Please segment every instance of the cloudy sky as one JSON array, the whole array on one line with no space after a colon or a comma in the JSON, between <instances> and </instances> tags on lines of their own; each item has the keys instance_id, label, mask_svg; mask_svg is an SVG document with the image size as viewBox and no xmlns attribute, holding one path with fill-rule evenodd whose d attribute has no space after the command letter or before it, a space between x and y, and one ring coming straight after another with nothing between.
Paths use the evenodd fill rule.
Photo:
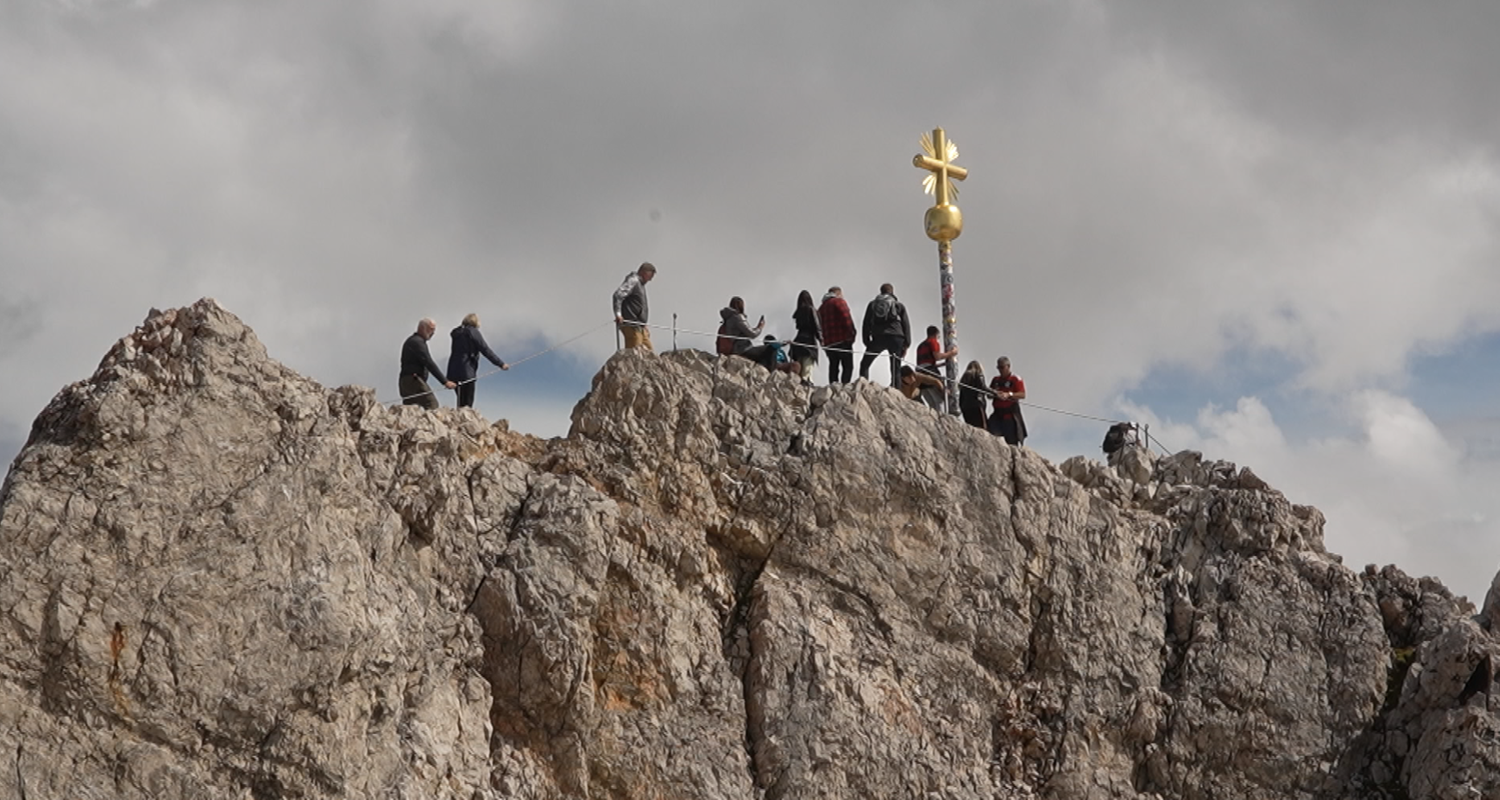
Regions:
<instances>
[{"instance_id":1,"label":"cloudy sky","mask_svg":"<svg viewBox=\"0 0 1500 800\"><path fill-rule=\"evenodd\" d=\"M440 321L433 352L445 360L448 329L473 310L494 347L511 361L569 342L478 385L480 411L542 437L566 434L569 411L614 345L608 294L643 259L662 269L650 287L653 322L710 332L731 293L786 336L797 290L842 285L857 310L889 280L922 328L939 318L935 246L922 233L921 173L911 165L921 133L941 124L960 148L965 232L955 245L961 355L986 364L1007 353L1029 386L1031 446L1052 459L1097 452L1104 424L1047 410L1146 422L1163 445L1239 462L1328 516L1327 544L1352 566L1393 562L1481 601L1500 556L1500 90L1500 5L1488 0L1207 3L1002 0L967 2L567 2L563 0L0 0L0 358L0 461L14 457L37 414L62 385L88 377L109 347L149 313L212 295L256 329L274 357L327 385L363 384L394 400L398 346L422 315ZM707 339L684 331L678 345L708 348Z\"/></svg>"}]
</instances>

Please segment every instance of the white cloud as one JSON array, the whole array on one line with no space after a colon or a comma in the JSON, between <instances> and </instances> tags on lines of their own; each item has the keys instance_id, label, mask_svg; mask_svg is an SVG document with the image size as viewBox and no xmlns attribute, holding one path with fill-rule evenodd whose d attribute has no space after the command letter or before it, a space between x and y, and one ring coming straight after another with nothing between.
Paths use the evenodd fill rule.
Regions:
<instances>
[{"instance_id":1,"label":"white cloud","mask_svg":"<svg viewBox=\"0 0 1500 800\"><path fill-rule=\"evenodd\" d=\"M1328 550L1343 555L1350 566L1394 563L1411 574L1440 576L1452 590L1480 603L1500 564L1500 498L1491 489L1500 479L1500 460L1495 453L1473 454L1452 443L1410 399L1390 392L1367 390L1328 398L1342 407L1355 427L1346 433L1301 441L1288 440L1263 401L1253 397L1240 398L1234 410L1202 409L1193 425L1161 421L1149 408L1124 405L1126 415L1145 422L1175 447L1202 451L1208 458L1228 460L1250 468L1294 502L1317 506L1327 517L1325 539Z\"/></svg>"}]
</instances>

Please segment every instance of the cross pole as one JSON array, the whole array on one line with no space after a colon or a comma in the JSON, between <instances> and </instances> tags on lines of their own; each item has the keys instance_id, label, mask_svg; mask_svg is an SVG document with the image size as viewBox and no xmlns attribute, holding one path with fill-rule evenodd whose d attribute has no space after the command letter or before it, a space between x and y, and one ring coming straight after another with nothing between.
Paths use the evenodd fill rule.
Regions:
<instances>
[{"instance_id":1,"label":"cross pole","mask_svg":"<svg viewBox=\"0 0 1500 800\"><path fill-rule=\"evenodd\" d=\"M919 154L913 158L913 165L929 172L924 181L924 189L935 197L935 205L927 210L924 220L927 235L938 243L944 350L951 350L957 346L956 316L952 256L952 240L958 238L962 230L962 216L958 207L951 202L959 193L952 181L963 181L967 176L967 170L952 163L958 156L957 146L947 140L943 128L935 128L930 135L923 134L921 142L925 155ZM949 358L946 364L948 412L955 415L959 413L955 359Z\"/></svg>"}]
</instances>

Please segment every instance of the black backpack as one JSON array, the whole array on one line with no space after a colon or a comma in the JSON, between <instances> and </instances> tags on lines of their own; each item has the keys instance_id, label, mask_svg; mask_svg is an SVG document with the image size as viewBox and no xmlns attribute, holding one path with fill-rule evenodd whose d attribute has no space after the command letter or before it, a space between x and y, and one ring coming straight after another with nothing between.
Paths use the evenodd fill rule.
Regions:
<instances>
[{"instance_id":1,"label":"black backpack","mask_svg":"<svg viewBox=\"0 0 1500 800\"><path fill-rule=\"evenodd\" d=\"M896 308L897 302L893 295L882 293L872 303L874 320L881 323L891 322L899 319Z\"/></svg>"},{"instance_id":2,"label":"black backpack","mask_svg":"<svg viewBox=\"0 0 1500 800\"><path fill-rule=\"evenodd\" d=\"M1105 454L1112 454L1122 449L1126 443L1126 438L1133 426L1129 423L1121 422L1111 426L1107 432L1102 444L1102 449Z\"/></svg>"}]
</instances>

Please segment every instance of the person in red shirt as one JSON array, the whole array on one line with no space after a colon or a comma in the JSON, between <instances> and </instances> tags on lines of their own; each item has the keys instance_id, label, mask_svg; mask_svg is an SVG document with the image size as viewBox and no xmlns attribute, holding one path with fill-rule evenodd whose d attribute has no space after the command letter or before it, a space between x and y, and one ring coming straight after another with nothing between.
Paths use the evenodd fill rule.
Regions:
<instances>
[{"instance_id":1,"label":"person in red shirt","mask_svg":"<svg viewBox=\"0 0 1500 800\"><path fill-rule=\"evenodd\" d=\"M990 388L994 395L993 412L989 420L989 430L992 434L1004 437L1009 444L1018 446L1024 444L1027 432L1019 401L1026 398L1026 390L1023 380L1012 373L1010 359L1003 356L997 360L996 366L999 373L990 383Z\"/></svg>"},{"instance_id":2,"label":"person in red shirt","mask_svg":"<svg viewBox=\"0 0 1500 800\"><path fill-rule=\"evenodd\" d=\"M830 288L823 298L817 312L822 334L823 347L829 359L829 383L849 383L853 377L853 346L856 336L856 330L850 310L842 296L841 287L834 286Z\"/></svg>"},{"instance_id":3,"label":"person in red shirt","mask_svg":"<svg viewBox=\"0 0 1500 800\"><path fill-rule=\"evenodd\" d=\"M938 371L939 365L944 365L959 353L956 345L949 350L944 351L938 339L939 330L937 326L928 326L926 339L918 345L916 356L917 371L941 380L943 376ZM928 385L923 386L921 392L922 400L931 407L938 410L943 410L943 402L946 396L945 385L940 382L936 386Z\"/></svg>"}]
</instances>

